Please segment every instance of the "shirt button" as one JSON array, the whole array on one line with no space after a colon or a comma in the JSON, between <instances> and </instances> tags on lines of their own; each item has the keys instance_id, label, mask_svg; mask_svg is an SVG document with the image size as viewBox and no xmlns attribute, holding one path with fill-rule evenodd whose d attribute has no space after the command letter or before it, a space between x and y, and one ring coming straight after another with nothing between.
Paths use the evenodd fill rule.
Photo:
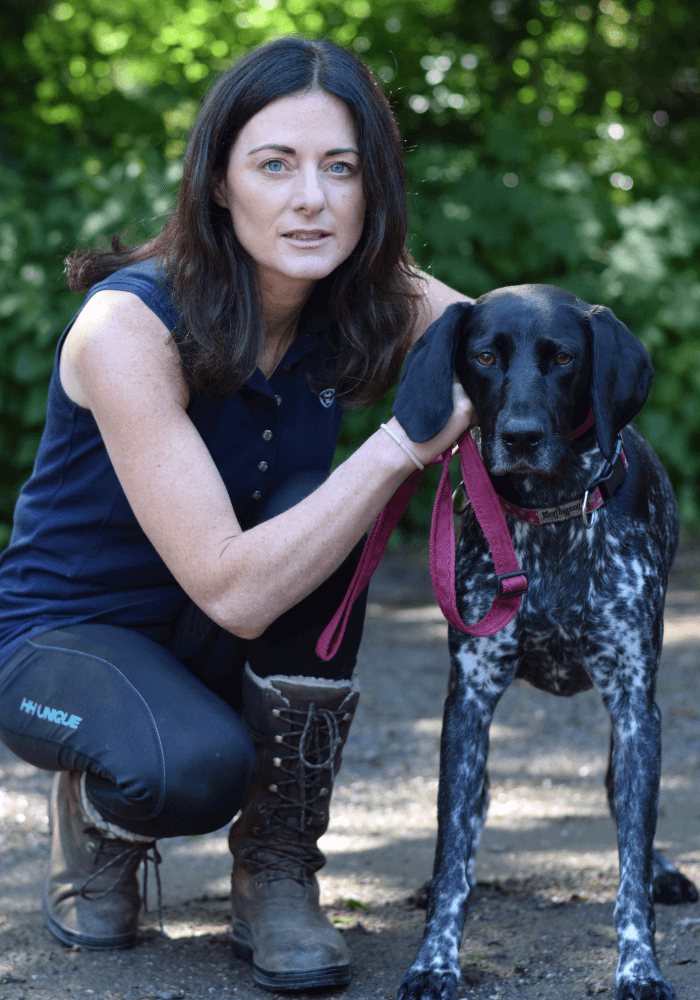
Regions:
<instances>
[{"instance_id":1,"label":"shirt button","mask_svg":"<svg viewBox=\"0 0 700 1000\"><path fill-rule=\"evenodd\" d=\"M272 431L268 429L267 429L262 433L262 437L264 441L268 442L272 439L273 435Z\"/></svg>"},{"instance_id":2,"label":"shirt button","mask_svg":"<svg viewBox=\"0 0 700 1000\"><path fill-rule=\"evenodd\" d=\"M268 463L265 461L261 461L258 465L258 469L262 472L266 472L268 469Z\"/></svg>"},{"instance_id":3,"label":"shirt button","mask_svg":"<svg viewBox=\"0 0 700 1000\"><path fill-rule=\"evenodd\" d=\"M255 490L252 494L252 498L255 500L259 500L261 499L262 495L261 491Z\"/></svg>"},{"instance_id":4,"label":"shirt button","mask_svg":"<svg viewBox=\"0 0 700 1000\"><path fill-rule=\"evenodd\" d=\"M283 398L279 395L276 395L275 398L276 402L278 406L281 405L282 399Z\"/></svg>"}]
</instances>

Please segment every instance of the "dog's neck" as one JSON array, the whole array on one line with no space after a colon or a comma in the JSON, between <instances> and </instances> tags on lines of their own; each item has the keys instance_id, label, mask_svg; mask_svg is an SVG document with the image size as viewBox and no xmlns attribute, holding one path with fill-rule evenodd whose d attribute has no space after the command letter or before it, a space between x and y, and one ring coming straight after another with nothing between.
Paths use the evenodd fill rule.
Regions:
<instances>
[{"instance_id":1,"label":"dog's neck","mask_svg":"<svg viewBox=\"0 0 700 1000\"><path fill-rule=\"evenodd\" d=\"M546 477L536 472L529 474L508 474L500 476L490 476L496 492L504 499L521 507L530 508L555 506L580 497L606 464L603 456L597 444L595 427L592 427L579 438L572 440L566 462L556 476Z\"/></svg>"}]
</instances>

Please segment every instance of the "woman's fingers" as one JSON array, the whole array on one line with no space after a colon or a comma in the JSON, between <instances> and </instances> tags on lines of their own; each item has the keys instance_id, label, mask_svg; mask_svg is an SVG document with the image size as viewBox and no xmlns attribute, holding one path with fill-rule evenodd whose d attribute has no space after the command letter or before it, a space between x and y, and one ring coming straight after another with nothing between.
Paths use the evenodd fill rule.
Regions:
<instances>
[{"instance_id":1,"label":"woman's fingers","mask_svg":"<svg viewBox=\"0 0 700 1000\"><path fill-rule=\"evenodd\" d=\"M478 416L474 406L460 382L456 381L453 384L453 409L452 414L444 430L451 431L451 425L454 420L457 424L457 437L461 436L466 430L478 424Z\"/></svg>"}]
</instances>

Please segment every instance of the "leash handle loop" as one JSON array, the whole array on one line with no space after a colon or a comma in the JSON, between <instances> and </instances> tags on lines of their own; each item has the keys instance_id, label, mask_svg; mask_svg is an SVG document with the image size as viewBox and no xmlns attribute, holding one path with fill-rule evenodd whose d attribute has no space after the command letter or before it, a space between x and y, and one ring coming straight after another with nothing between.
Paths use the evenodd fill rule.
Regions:
<instances>
[{"instance_id":1,"label":"leash handle loop","mask_svg":"<svg viewBox=\"0 0 700 1000\"><path fill-rule=\"evenodd\" d=\"M505 521L505 516L470 433L467 431L458 442L464 485L473 509L491 550L497 577L498 592L486 615L476 624L468 626L463 622L456 604L455 565L455 542L449 473L450 455L443 457L443 471L436 498L431 526L430 560L432 581L437 601L446 620L460 631L476 636L488 636L504 628L513 618L520 608L523 594L527 588L527 576L520 568Z\"/></svg>"}]
</instances>

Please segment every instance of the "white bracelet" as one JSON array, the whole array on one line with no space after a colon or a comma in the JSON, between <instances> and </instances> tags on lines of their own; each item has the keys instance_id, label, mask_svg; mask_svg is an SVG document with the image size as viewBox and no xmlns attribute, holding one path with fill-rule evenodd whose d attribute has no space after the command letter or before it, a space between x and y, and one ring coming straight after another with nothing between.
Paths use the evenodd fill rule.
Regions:
<instances>
[{"instance_id":1,"label":"white bracelet","mask_svg":"<svg viewBox=\"0 0 700 1000\"><path fill-rule=\"evenodd\" d=\"M403 442L399 438L385 423L381 423L380 427L387 432L392 439L400 446L407 456L411 458L420 471L423 471L425 467L418 458L416 454Z\"/></svg>"}]
</instances>

